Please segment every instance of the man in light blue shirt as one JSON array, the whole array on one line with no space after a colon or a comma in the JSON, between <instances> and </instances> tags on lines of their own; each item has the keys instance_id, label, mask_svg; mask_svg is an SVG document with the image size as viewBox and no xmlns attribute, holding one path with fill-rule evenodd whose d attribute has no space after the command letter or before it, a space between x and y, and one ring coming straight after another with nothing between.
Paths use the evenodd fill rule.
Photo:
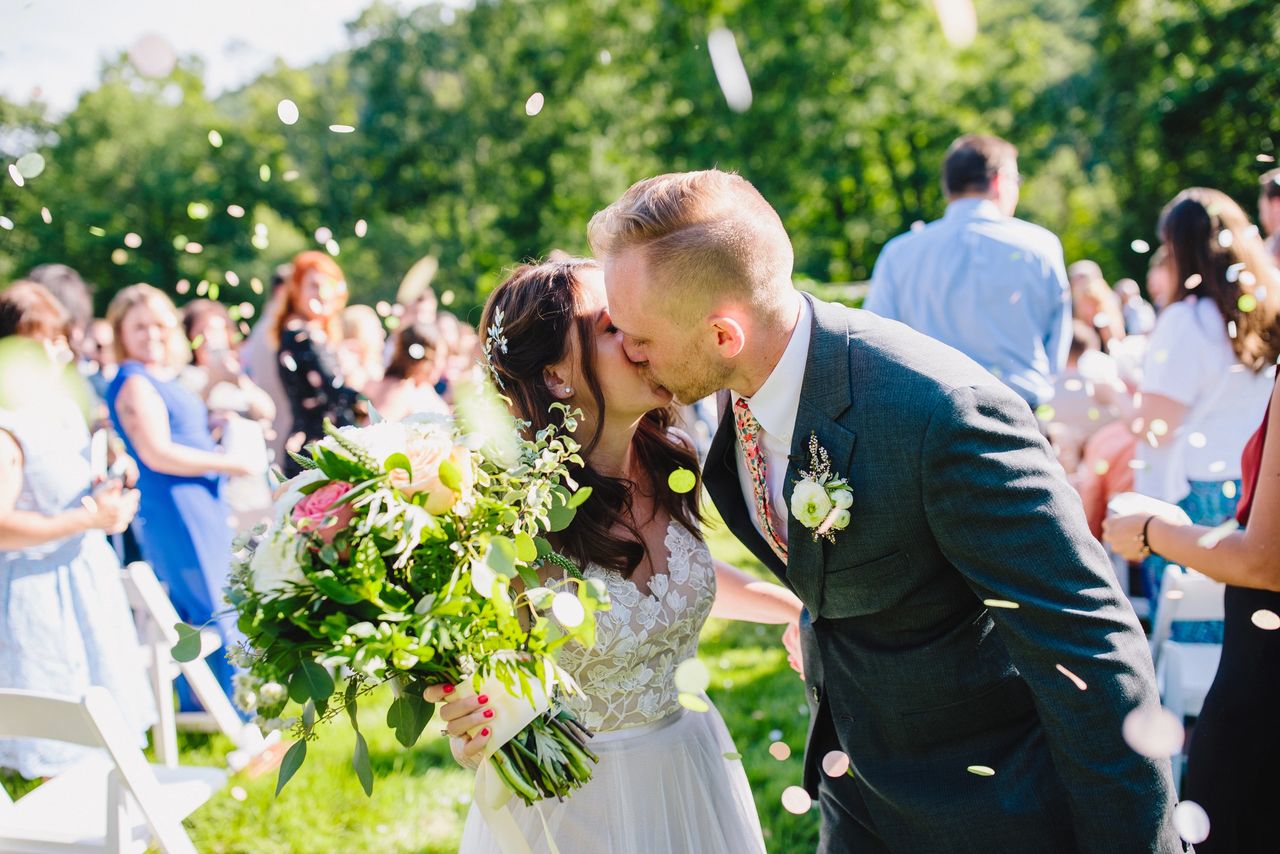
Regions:
<instances>
[{"instance_id":1,"label":"man in light blue shirt","mask_svg":"<svg viewBox=\"0 0 1280 854\"><path fill-rule=\"evenodd\" d=\"M1055 376L1064 369L1070 342L1072 315L1062 244L1051 232L1013 216L1019 197L1020 180L1015 146L994 136L962 136L950 146L943 167L943 186L949 202L943 218L892 239L885 247L876 264L864 308L907 325L965 353L1001 379L1034 408L1052 400Z\"/></svg>"}]
</instances>

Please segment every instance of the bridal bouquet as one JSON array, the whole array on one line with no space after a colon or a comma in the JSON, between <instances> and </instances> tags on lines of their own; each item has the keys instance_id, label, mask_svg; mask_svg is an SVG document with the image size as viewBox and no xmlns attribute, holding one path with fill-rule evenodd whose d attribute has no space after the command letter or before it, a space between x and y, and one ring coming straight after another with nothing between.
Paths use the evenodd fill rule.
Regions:
<instances>
[{"instance_id":1,"label":"bridal bouquet","mask_svg":"<svg viewBox=\"0 0 1280 854\"><path fill-rule=\"evenodd\" d=\"M298 459L306 470L283 484L269 525L256 531L256 545L238 540L228 595L248 644L231 654L238 667L236 701L268 730L294 726L300 738L282 758L277 794L302 764L317 723L346 712L355 731L353 768L367 794L373 790L368 747L356 721L357 704L378 684L391 680L398 692L386 719L402 746L413 746L434 712L421 694L428 684L459 684L494 695L514 710L498 716L510 731L495 730L489 744L491 771L527 804L548 796L563 797L590 778L594 756L586 744L590 733L554 700L557 691L577 691L571 676L556 665L556 650L570 641L593 644L596 612L609 607L604 585L580 576L545 586L530 566L553 553L542 533L563 530L589 492L570 478L567 464L580 461L573 438L550 427L527 439L508 417L502 430L491 426L506 413L496 406L485 414L487 438L440 417L381 423L362 428L331 428ZM175 655L189 658L198 653L198 631L181 625ZM566 428L575 428L573 413L565 412Z\"/></svg>"}]
</instances>

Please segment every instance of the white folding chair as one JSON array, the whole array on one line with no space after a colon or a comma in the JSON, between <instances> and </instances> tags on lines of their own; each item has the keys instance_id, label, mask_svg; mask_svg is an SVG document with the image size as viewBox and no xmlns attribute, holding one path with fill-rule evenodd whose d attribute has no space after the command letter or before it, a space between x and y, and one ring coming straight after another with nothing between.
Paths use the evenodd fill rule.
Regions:
<instances>
[{"instance_id":1,"label":"white folding chair","mask_svg":"<svg viewBox=\"0 0 1280 854\"><path fill-rule=\"evenodd\" d=\"M270 743L254 725L243 723L205 659L223 646L220 635L214 630L203 630L201 656L191 662L179 662L173 659L170 649L179 639L174 626L181 621L173 605L148 563L138 561L130 564L123 572L123 579L146 655L149 677L158 710L158 719L153 731L153 744L157 758L165 765L177 766L178 757L176 733L178 729L224 733L237 747L227 758L235 771L239 770ZM205 711L176 713L172 685L179 674L184 676Z\"/></svg>"},{"instance_id":2,"label":"white folding chair","mask_svg":"<svg viewBox=\"0 0 1280 854\"><path fill-rule=\"evenodd\" d=\"M1195 571L1171 566L1165 568L1151 641L1152 655L1156 667L1157 683L1163 705L1181 720L1198 715L1215 676L1222 652L1221 644L1210 643L1186 643L1170 640L1173 624L1179 621L1221 621L1224 617L1224 585ZM1180 778L1182 756L1173 759L1175 779Z\"/></svg>"},{"instance_id":3,"label":"white folding chair","mask_svg":"<svg viewBox=\"0 0 1280 854\"><path fill-rule=\"evenodd\" d=\"M142 854L151 843L167 854L195 854L196 850L181 822L225 784L226 772L219 768L149 766L110 694L102 687L91 687L81 699L17 690L0 690L0 738L43 738L100 749L16 801L0 800L0 851L27 854L102 852Z\"/></svg>"}]
</instances>

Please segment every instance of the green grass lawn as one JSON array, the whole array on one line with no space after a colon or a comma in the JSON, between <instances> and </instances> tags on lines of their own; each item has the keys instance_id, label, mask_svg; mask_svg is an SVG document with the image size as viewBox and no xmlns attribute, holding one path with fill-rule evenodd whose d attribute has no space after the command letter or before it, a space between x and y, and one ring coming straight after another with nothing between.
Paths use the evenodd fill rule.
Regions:
<instances>
[{"instance_id":1,"label":"green grass lawn","mask_svg":"<svg viewBox=\"0 0 1280 854\"><path fill-rule=\"evenodd\" d=\"M350 768L353 734L344 717L329 724L309 747L305 764L278 799L274 797L275 771L251 780L240 774L186 822L198 849L209 854L269 854L364 851L439 854L456 851L469 802L472 774L455 765L434 721L414 750L404 751L384 724L390 693L384 691L365 704L360 717L361 729L368 740L375 773L374 796L366 798ZM779 800L783 789L801 782L801 757L807 722L802 683L787 665L778 627L710 620L703 633L700 654L713 673L710 692L734 737L752 787L769 849L783 853L815 849L818 823L816 810L799 817L784 811ZM222 764L231 744L220 736L181 734L183 764ZM767 572L718 524L712 524L710 540L715 555L763 576ZM779 731L793 753L785 762L774 759L767 750ZM10 777L4 777L5 787L15 794L29 787Z\"/></svg>"}]
</instances>

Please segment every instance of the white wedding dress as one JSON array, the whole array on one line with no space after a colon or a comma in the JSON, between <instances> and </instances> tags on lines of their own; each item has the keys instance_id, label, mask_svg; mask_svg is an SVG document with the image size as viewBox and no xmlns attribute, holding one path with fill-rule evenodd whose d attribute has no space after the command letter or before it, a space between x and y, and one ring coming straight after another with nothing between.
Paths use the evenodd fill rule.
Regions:
<instances>
[{"instance_id":1,"label":"white wedding dress","mask_svg":"<svg viewBox=\"0 0 1280 854\"><path fill-rule=\"evenodd\" d=\"M596 645L588 650L576 645L562 650L560 662L577 680L585 695L568 701L583 723L597 733L588 746L600 757L589 782L563 802L548 799L528 808L515 797L508 803L533 852L549 852L546 830L561 854L754 854L765 850L756 810L741 762L725 758L736 750L721 717L708 700L708 712L689 711L680 704L674 677L677 665L695 656L699 633L710 611L715 591L714 565L706 545L674 521L667 530L668 572L651 577L647 593L616 573L591 565L584 573L607 583L613 608L598 615ZM494 854L500 850L474 804L464 828L460 854Z\"/></svg>"}]
</instances>

